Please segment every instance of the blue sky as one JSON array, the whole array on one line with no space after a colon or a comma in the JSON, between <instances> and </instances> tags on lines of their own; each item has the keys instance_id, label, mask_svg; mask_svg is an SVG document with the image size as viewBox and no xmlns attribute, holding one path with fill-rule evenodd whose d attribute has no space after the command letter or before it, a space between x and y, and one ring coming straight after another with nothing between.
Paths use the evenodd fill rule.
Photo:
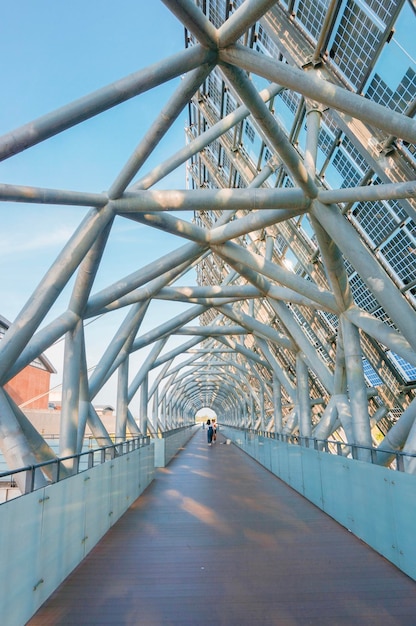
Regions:
<instances>
[{"instance_id":1,"label":"blue sky","mask_svg":"<svg viewBox=\"0 0 416 626\"><path fill-rule=\"evenodd\" d=\"M122 0L106 3L96 0L61 2L54 0L15 0L2 3L2 19L0 23L0 72L3 89L0 101L0 135L151 64L184 49L184 32L182 25L159 0ZM178 83L177 79L77 126L0 164L0 183L7 183L99 192L109 188L133 150ZM83 208L28 205L13 203L1 203L0 260L3 270L0 285L0 314L12 321L21 309L87 211ZM132 272L169 251L182 245L184 241L119 218L116 222L93 292ZM384 78L393 80L391 73L400 78L408 65L414 63L416 40L405 19L397 25L395 37L383 52ZM144 168L142 174L183 145L187 114L185 109ZM104 329L102 321L89 326L89 366L98 362L104 331L107 342L126 311L108 315L108 326ZM178 313L185 305L152 304L151 314L144 322L142 332ZM185 188L185 170L181 168L157 187ZM62 345L47 352L56 368L61 371ZM69 293L68 289L51 312L51 318L66 309ZM114 386L110 395L100 394L101 402L114 402ZM407 5L407 18L414 23L414 14ZM144 355L138 353L133 359L139 364ZM186 278L181 282L188 284L194 281Z\"/></svg>"},{"instance_id":2,"label":"blue sky","mask_svg":"<svg viewBox=\"0 0 416 626\"><path fill-rule=\"evenodd\" d=\"M124 0L106 3L95 0L77 0L65 3L48 0L17 0L3 4L0 31L0 70L3 92L0 102L0 131L1 135L84 95L184 49L184 28L161 2ZM98 192L108 189L148 127L178 83L178 79L126 103L0 163L0 182L5 183ZM42 206L16 203L1 203L0 260L3 270L0 285L0 314L13 321L88 209L75 207ZM94 291L133 271L186 242L124 220L117 220ZM142 173L183 145L187 113L185 109ZM162 304L143 325L143 330L179 312L182 306ZM185 188L185 170L181 168L158 187ZM99 358L102 329L94 331L91 325L91 356L90 366ZM60 347L46 353L59 371L62 351ZM51 317L66 309L69 293L65 293L52 312ZM116 328L126 312L112 315L111 324ZM114 401L112 397L101 396L103 402Z\"/></svg>"}]
</instances>

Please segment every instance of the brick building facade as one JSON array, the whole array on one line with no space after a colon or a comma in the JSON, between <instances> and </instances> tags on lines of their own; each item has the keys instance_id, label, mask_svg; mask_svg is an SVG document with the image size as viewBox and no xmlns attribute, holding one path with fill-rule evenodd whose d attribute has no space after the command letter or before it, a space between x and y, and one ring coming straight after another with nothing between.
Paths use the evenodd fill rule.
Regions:
<instances>
[{"instance_id":1,"label":"brick building facade","mask_svg":"<svg viewBox=\"0 0 416 626\"><path fill-rule=\"evenodd\" d=\"M56 373L56 371L45 355L41 355L26 367L5 385L5 389L16 403L19 406L26 409L48 409L50 382L51 373ZM11 324L5 318L0 315L0 341Z\"/></svg>"}]
</instances>

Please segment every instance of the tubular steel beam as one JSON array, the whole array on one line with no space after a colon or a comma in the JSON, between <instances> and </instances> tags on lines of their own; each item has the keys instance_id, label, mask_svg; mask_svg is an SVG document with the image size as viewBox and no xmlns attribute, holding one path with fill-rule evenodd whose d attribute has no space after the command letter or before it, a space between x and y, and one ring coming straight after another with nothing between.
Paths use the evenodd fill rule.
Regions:
<instances>
[{"instance_id":1,"label":"tubular steel beam","mask_svg":"<svg viewBox=\"0 0 416 626\"><path fill-rule=\"evenodd\" d=\"M153 367L155 368L159 366L168 361L172 361L176 356L185 352L190 348L200 343L206 339L203 335L198 335L191 340L166 353L160 357L154 362Z\"/></svg>"},{"instance_id":2,"label":"tubular steel beam","mask_svg":"<svg viewBox=\"0 0 416 626\"><path fill-rule=\"evenodd\" d=\"M15 363L6 373L4 377L5 384L28 365L67 332L74 329L79 320L79 316L73 312L68 310L34 335L15 362Z\"/></svg>"},{"instance_id":3,"label":"tubular steel beam","mask_svg":"<svg viewBox=\"0 0 416 626\"><path fill-rule=\"evenodd\" d=\"M253 285L252 286L256 285L258 289L263 295L277 301L289 302L314 309L321 310L321 309L336 313L335 302L333 306L323 305L322 300L319 302L315 301L289 288L278 286L265 279L260 271L252 270L242 263L234 260L235 256L226 254L222 252L218 252L219 256L225 259L237 271L242 274L244 272L246 277L250 274ZM218 251L214 246L212 251ZM213 303L212 306L215 306L220 303Z\"/></svg>"},{"instance_id":4,"label":"tubular steel beam","mask_svg":"<svg viewBox=\"0 0 416 626\"><path fill-rule=\"evenodd\" d=\"M297 400L299 411L299 432L301 437L310 437L312 434L311 409L309 390L308 368L303 355L299 352L296 356L296 378Z\"/></svg>"},{"instance_id":5,"label":"tubular steel beam","mask_svg":"<svg viewBox=\"0 0 416 626\"><path fill-rule=\"evenodd\" d=\"M121 215L143 224L150 226L168 233L176 235L200 244L203 248L209 244L209 232L205 229L173 216L165 212L153 213L139 213L125 214L121 213Z\"/></svg>"},{"instance_id":6,"label":"tubular steel beam","mask_svg":"<svg viewBox=\"0 0 416 626\"><path fill-rule=\"evenodd\" d=\"M121 199L113 200L111 205L116 212L126 215L130 213L146 213L158 211L182 211L215 210L219 211L228 210L246 210L307 209L310 203L301 189L287 189L283 188L267 189L250 188L238 189L166 190L139 190L132 192L127 192Z\"/></svg>"},{"instance_id":7,"label":"tubular steel beam","mask_svg":"<svg viewBox=\"0 0 416 626\"><path fill-rule=\"evenodd\" d=\"M268 140L280 156L287 167L290 171L295 181L308 197L313 198L317 196L317 188L314 181L309 175L303 163L299 154L295 149L273 115L259 96L257 91L251 82L244 71L238 68L222 64L221 68L225 76L242 99L249 107L255 121Z\"/></svg>"},{"instance_id":8,"label":"tubular steel beam","mask_svg":"<svg viewBox=\"0 0 416 626\"><path fill-rule=\"evenodd\" d=\"M273 372L273 376L274 376L281 386L283 386L287 394L292 401L294 401L296 397L296 389L295 387L289 378L286 371L281 367L273 355L267 342L267 341L259 337L256 337L256 343L260 348L262 352L267 360Z\"/></svg>"},{"instance_id":9,"label":"tubular steel beam","mask_svg":"<svg viewBox=\"0 0 416 626\"><path fill-rule=\"evenodd\" d=\"M80 321L74 330L67 333L65 337L65 345L63 369L62 394L62 403L60 419L59 442L59 452L60 456L66 456L75 455L78 447L78 424L80 392L80 374L79 376L80 364L82 359L81 352L84 348L83 335L83 327ZM74 463L73 459L65 462L65 467L71 472Z\"/></svg>"},{"instance_id":10,"label":"tubular steel beam","mask_svg":"<svg viewBox=\"0 0 416 626\"><path fill-rule=\"evenodd\" d=\"M180 264L187 261L192 261L201 255L201 246L193 244L187 244L176 250L170 252L119 281L113 284L94 295L90 298L85 314L86 317L91 317L97 314L101 309L128 294L133 290L158 277L162 274L177 267Z\"/></svg>"},{"instance_id":11,"label":"tubular steel beam","mask_svg":"<svg viewBox=\"0 0 416 626\"><path fill-rule=\"evenodd\" d=\"M168 338L165 337L154 344L150 352L139 369L130 385L129 384L127 395L129 404L136 393L139 387L144 381L148 379L148 374L154 362L157 358L165 345Z\"/></svg>"},{"instance_id":12,"label":"tubular steel beam","mask_svg":"<svg viewBox=\"0 0 416 626\"><path fill-rule=\"evenodd\" d=\"M188 30L193 33L200 43L204 46L211 49L216 50L218 46L218 34L216 29L204 14L195 4L192 0L162 0L163 2Z\"/></svg>"},{"instance_id":13,"label":"tubular steel beam","mask_svg":"<svg viewBox=\"0 0 416 626\"><path fill-rule=\"evenodd\" d=\"M216 307L223 315L240 324L254 334L258 334L262 338L268 339L278 345L291 350L295 349L292 341L281 333L251 317L241 312L234 309L228 305L224 305Z\"/></svg>"},{"instance_id":14,"label":"tubular steel beam","mask_svg":"<svg viewBox=\"0 0 416 626\"><path fill-rule=\"evenodd\" d=\"M159 297L159 295L163 289L169 289L168 285L190 270L194 265L206 256L209 252L203 252L194 259L193 259L179 264L146 283L143 287L136 288L96 311L96 314L100 315L103 313L125 307L129 305Z\"/></svg>"},{"instance_id":15,"label":"tubular steel beam","mask_svg":"<svg viewBox=\"0 0 416 626\"><path fill-rule=\"evenodd\" d=\"M411 143L416 143L416 121L359 95L348 91L334 84L291 66L283 62L277 62L273 59L238 44L236 44L220 51L220 61L232 64L247 71L252 72L323 104L348 114L367 123L371 126L375 126L394 136L399 137Z\"/></svg>"},{"instance_id":16,"label":"tubular steel beam","mask_svg":"<svg viewBox=\"0 0 416 626\"><path fill-rule=\"evenodd\" d=\"M182 296L185 298L244 298L254 298L261 297L261 291L250 285L207 285L201 286L186 286L164 287L157 293L157 298L174 300L178 299Z\"/></svg>"},{"instance_id":17,"label":"tubular steel beam","mask_svg":"<svg viewBox=\"0 0 416 626\"><path fill-rule=\"evenodd\" d=\"M101 193L93 193L63 190L4 184L0 184L0 200L27 203L82 206L91 207L91 206L102 207L108 203L108 195Z\"/></svg>"},{"instance_id":18,"label":"tubular steel beam","mask_svg":"<svg viewBox=\"0 0 416 626\"><path fill-rule=\"evenodd\" d=\"M174 330L175 334L190 335L202 335L210 337L214 337L218 335L237 335L246 334L250 332L243 327L239 326L216 326L212 325L210 326L185 326L180 328L175 331Z\"/></svg>"},{"instance_id":19,"label":"tubular steel beam","mask_svg":"<svg viewBox=\"0 0 416 626\"><path fill-rule=\"evenodd\" d=\"M415 351L416 349L416 336L414 332L416 315L414 310L394 284L386 272L360 239L355 230L340 213L338 208L333 206L324 206L320 202L314 201L312 209L313 214L327 232L362 278L369 289L407 339Z\"/></svg>"},{"instance_id":20,"label":"tubular steel beam","mask_svg":"<svg viewBox=\"0 0 416 626\"><path fill-rule=\"evenodd\" d=\"M1 387L0 389L0 412L1 416L0 425L0 447L8 465L12 469L16 469L22 467L32 466L36 464L36 459L26 436L18 422L16 416L9 403L7 395ZM26 472L20 472L15 475L15 479L22 493L26 493ZM41 487L47 484L46 479L39 470L36 474L36 486Z\"/></svg>"},{"instance_id":21,"label":"tubular steel beam","mask_svg":"<svg viewBox=\"0 0 416 626\"><path fill-rule=\"evenodd\" d=\"M275 4L275 0L245 0L238 8L221 26L218 30L218 44L219 48L224 48L234 43L270 9Z\"/></svg>"},{"instance_id":22,"label":"tubular steel beam","mask_svg":"<svg viewBox=\"0 0 416 626\"><path fill-rule=\"evenodd\" d=\"M351 322L381 344L385 346L408 362L416 367L416 352L411 347L408 341L395 330L367 312L359 309L354 306L344 312L344 316Z\"/></svg>"},{"instance_id":23,"label":"tubular steel beam","mask_svg":"<svg viewBox=\"0 0 416 626\"><path fill-rule=\"evenodd\" d=\"M156 166L149 172L135 183L129 190L132 191L143 189L147 189L166 176L216 140L238 124L250 114L249 109L242 105L217 122L210 128L196 136L185 146L179 150L166 160ZM283 89L278 85L271 85L259 93L262 100L266 102L270 100Z\"/></svg>"},{"instance_id":24,"label":"tubular steel beam","mask_svg":"<svg viewBox=\"0 0 416 626\"><path fill-rule=\"evenodd\" d=\"M319 62L322 52L326 43L329 38L331 29L334 21L341 7L339 0L330 0L329 5L326 10L324 19L315 48L312 58L312 63L315 63Z\"/></svg>"},{"instance_id":25,"label":"tubular steel beam","mask_svg":"<svg viewBox=\"0 0 416 626\"><path fill-rule=\"evenodd\" d=\"M170 80L211 60L213 55L196 44L188 49L113 83L33 121L0 137L0 161L20 152L90 118L158 85Z\"/></svg>"},{"instance_id":26,"label":"tubular steel beam","mask_svg":"<svg viewBox=\"0 0 416 626\"><path fill-rule=\"evenodd\" d=\"M298 205L295 209L289 210L280 209L275 211L256 211L222 226L214 228L210 231L208 239L211 245L215 245L225 243L231 240L264 228L268 226L274 225L300 215L306 212L307 207Z\"/></svg>"},{"instance_id":27,"label":"tubular steel beam","mask_svg":"<svg viewBox=\"0 0 416 626\"><path fill-rule=\"evenodd\" d=\"M344 351L350 404L352 416L353 442L361 446L372 447L367 395L363 370L363 361L358 330L341 314L340 319L342 327ZM359 457L363 460L368 460L369 451L362 450Z\"/></svg>"},{"instance_id":28,"label":"tubular steel beam","mask_svg":"<svg viewBox=\"0 0 416 626\"><path fill-rule=\"evenodd\" d=\"M115 437L115 442L121 442L126 439L127 425L128 401L128 376L129 362L127 358L120 364L118 371L117 389L116 406L116 414Z\"/></svg>"},{"instance_id":29,"label":"tubular steel beam","mask_svg":"<svg viewBox=\"0 0 416 626\"><path fill-rule=\"evenodd\" d=\"M134 306L130 310L111 341L107 346L89 381L89 391L91 399L95 397L104 384L112 374L117 367L123 362L128 355L136 335L142 323L148 308L149 303L145 302Z\"/></svg>"},{"instance_id":30,"label":"tubular steel beam","mask_svg":"<svg viewBox=\"0 0 416 626\"><path fill-rule=\"evenodd\" d=\"M206 311L206 307L201 305L194 305L194 306L157 327L138 338L133 342L132 351L136 351L165 336L172 333L179 328L188 322L194 319Z\"/></svg>"},{"instance_id":31,"label":"tubular steel beam","mask_svg":"<svg viewBox=\"0 0 416 626\"><path fill-rule=\"evenodd\" d=\"M113 212L108 207L98 210L92 210L71 238L57 259L12 325L0 345L0 383L4 382L5 373L15 361L41 322L44 318L66 284L99 235L113 218Z\"/></svg>"},{"instance_id":32,"label":"tubular steel beam","mask_svg":"<svg viewBox=\"0 0 416 626\"><path fill-rule=\"evenodd\" d=\"M230 242L219 246L213 246L213 250L220 256L229 262L236 262L257 272L312 300L324 307L334 311L338 310L332 294L319 289L309 281L302 278L277 264L271 262L261 256Z\"/></svg>"},{"instance_id":33,"label":"tubular steel beam","mask_svg":"<svg viewBox=\"0 0 416 626\"><path fill-rule=\"evenodd\" d=\"M246 358L250 361L257 363L262 366L267 367L267 363L257 354L247 348L243 345L234 340L229 337L225 338L221 337L217 337L218 341L221 342L228 347L232 347L232 350Z\"/></svg>"},{"instance_id":34,"label":"tubular steel beam","mask_svg":"<svg viewBox=\"0 0 416 626\"><path fill-rule=\"evenodd\" d=\"M406 181L408 182L374 185L369 185L362 187L355 187L327 190L319 190L318 195L318 200L324 204L348 203L363 202L375 202L383 200L396 200L406 198L416 198L416 181Z\"/></svg>"},{"instance_id":35,"label":"tubular steel beam","mask_svg":"<svg viewBox=\"0 0 416 626\"><path fill-rule=\"evenodd\" d=\"M180 113L192 97L194 93L210 72L213 66L212 64L203 64L186 75L174 94L162 110L157 118L131 156L109 190L108 194L111 199L118 198L123 192L151 153L171 126Z\"/></svg>"}]
</instances>

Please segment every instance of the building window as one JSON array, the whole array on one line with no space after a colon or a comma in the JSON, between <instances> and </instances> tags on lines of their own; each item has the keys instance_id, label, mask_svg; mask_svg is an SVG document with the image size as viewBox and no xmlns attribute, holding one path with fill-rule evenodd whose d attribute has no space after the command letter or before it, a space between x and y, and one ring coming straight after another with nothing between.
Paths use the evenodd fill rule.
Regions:
<instances>
[{"instance_id":1,"label":"building window","mask_svg":"<svg viewBox=\"0 0 416 626\"><path fill-rule=\"evenodd\" d=\"M366 92L366 96L372 100L399 112L404 112L405 108L416 98L416 73L410 66L396 89L390 88L376 72Z\"/></svg>"},{"instance_id":2,"label":"building window","mask_svg":"<svg viewBox=\"0 0 416 626\"><path fill-rule=\"evenodd\" d=\"M338 148L335 153L333 160L333 164L336 169L339 173L343 179L342 188L353 187L358 185L363 175L363 173L357 169L357 168L341 148Z\"/></svg>"},{"instance_id":3,"label":"building window","mask_svg":"<svg viewBox=\"0 0 416 626\"><path fill-rule=\"evenodd\" d=\"M320 0L304 0L296 3L295 6L296 17L299 22L305 29L316 41L318 38L322 27L329 3L328 0L324 1Z\"/></svg>"},{"instance_id":4,"label":"building window","mask_svg":"<svg viewBox=\"0 0 416 626\"><path fill-rule=\"evenodd\" d=\"M360 85L371 63L382 37L384 28L381 24L376 24L373 19L352 0L347 0L346 6L330 49L330 56L347 79L356 87Z\"/></svg>"},{"instance_id":5,"label":"building window","mask_svg":"<svg viewBox=\"0 0 416 626\"><path fill-rule=\"evenodd\" d=\"M394 271L406 285L409 281L410 277L416 276L416 243L414 238L410 234L406 228L400 228L396 234L379 250L388 262Z\"/></svg>"},{"instance_id":6,"label":"building window","mask_svg":"<svg viewBox=\"0 0 416 626\"><path fill-rule=\"evenodd\" d=\"M367 359L363 359L363 366L364 374L370 385L374 387L378 386L382 384L382 380L381 379L378 375L377 373L368 361Z\"/></svg>"},{"instance_id":7,"label":"building window","mask_svg":"<svg viewBox=\"0 0 416 626\"><path fill-rule=\"evenodd\" d=\"M245 134L250 141L251 142L253 143L255 138L255 132L253 127L247 120L245 123Z\"/></svg>"},{"instance_id":8,"label":"building window","mask_svg":"<svg viewBox=\"0 0 416 626\"><path fill-rule=\"evenodd\" d=\"M378 308L378 302L374 297L360 277L356 274L350 278L350 285L353 296L355 301L357 305L369 312L371 312L377 308Z\"/></svg>"},{"instance_id":9,"label":"building window","mask_svg":"<svg viewBox=\"0 0 416 626\"><path fill-rule=\"evenodd\" d=\"M416 380L416 367L412 365L406 361L400 356L394 353L389 351L387 354L389 358L394 364L401 373L406 381Z\"/></svg>"},{"instance_id":10,"label":"building window","mask_svg":"<svg viewBox=\"0 0 416 626\"><path fill-rule=\"evenodd\" d=\"M365 232L371 240L373 247L377 247L386 239L391 235L397 226L396 221L385 203L380 201L373 203L361 203L356 206L352 213L353 217Z\"/></svg>"}]
</instances>

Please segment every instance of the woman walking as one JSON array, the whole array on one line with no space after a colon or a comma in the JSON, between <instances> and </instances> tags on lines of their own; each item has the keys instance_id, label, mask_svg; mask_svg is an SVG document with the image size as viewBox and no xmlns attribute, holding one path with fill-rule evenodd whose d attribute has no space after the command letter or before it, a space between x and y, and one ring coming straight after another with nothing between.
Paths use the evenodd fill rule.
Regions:
<instances>
[{"instance_id":1,"label":"woman walking","mask_svg":"<svg viewBox=\"0 0 416 626\"><path fill-rule=\"evenodd\" d=\"M208 445L212 445L212 440L214 431L210 419L208 419L206 423L207 425L207 435Z\"/></svg>"}]
</instances>

